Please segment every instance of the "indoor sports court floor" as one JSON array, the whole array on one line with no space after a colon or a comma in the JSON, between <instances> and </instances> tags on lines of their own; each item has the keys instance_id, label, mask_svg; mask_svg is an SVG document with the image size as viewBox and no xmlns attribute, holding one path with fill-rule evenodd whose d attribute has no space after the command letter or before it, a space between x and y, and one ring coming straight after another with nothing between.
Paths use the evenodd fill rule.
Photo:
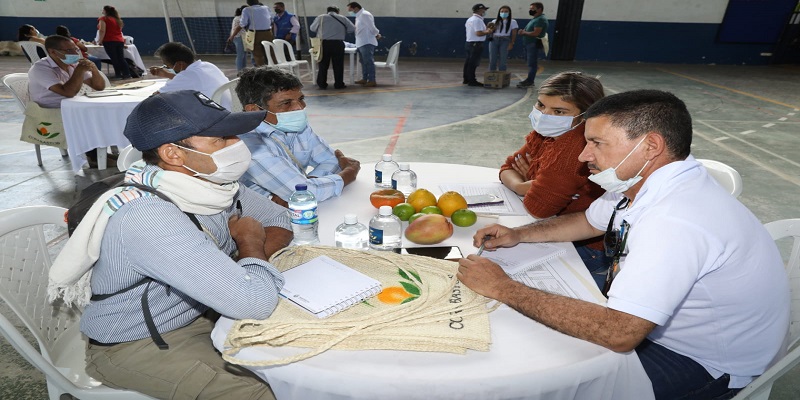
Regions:
<instances>
[{"instance_id":1,"label":"indoor sports court floor","mask_svg":"<svg viewBox=\"0 0 800 400\"><path fill-rule=\"evenodd\" d=\"M524 76L525 68L520 59L510 63L511 87L503 89L485 89L461 85L462 59L416 60L400 58L400 82L394 86L389 70L377 69L377 88L363 88L350 85L344 90L319 90L307 76L304 80L310 123L332 146L361 161L362 169L358 179L371 179L373 165L383 153L391 152L396 160L411 162L412 170L415 161L456 163L499 168L506 156L521 146L524 137L531 129L528 117L536 92L513 87ZM609 94L640 88L651 88L671 91L686 102L694 118L694 157L721 161L735 168L742 175L744 190L739 199L763 222L800 217L800 93L800 67L777 66L670 65L544 61L536 83L559 71L576 70L598 76ZM37 167L33 146L18 140L23 117L10 93L0 87L0 209L39 204L70 206L78 191L94 181L115 172L114 168L104 171L86 169L75 175L67 159L62 159L57 149L42 148L44 167ZM41 399L46 397L44 379L4 341L0 341L0 399ZM794 399L800 397L800 370L777 381L771 399ZM16 72L27 72L29 64L23 57L0 57L0 76ZM232 56L205 56L202 60L214 62L232 79L236 73ZM149 66L161 63L151 57L144 60ZM785 257L789 246L781 243ZM488 62L484 59L479 71L485 69Z\"/></svg>"}]
</instances>

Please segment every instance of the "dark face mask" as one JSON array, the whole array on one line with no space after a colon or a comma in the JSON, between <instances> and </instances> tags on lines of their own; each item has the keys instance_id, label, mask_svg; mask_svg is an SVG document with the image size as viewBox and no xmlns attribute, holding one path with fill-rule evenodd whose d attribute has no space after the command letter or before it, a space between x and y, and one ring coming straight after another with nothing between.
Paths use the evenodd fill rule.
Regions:
<instances>
[{"instance_id":1,"label":"dark face mask","mask_svg":"<svg viewBox=\"0 0 800 400\"><path fill-rule=\"evenodd\" d=\"M284 10L277 8L275 8L274 11L278 14L284 13L283 12Z\"/></svg>"},{"instance_id":2,"label":"dark face mask","mask_svg":"<svg viewBox=\"0 0 800 400\"><path fill-rule=\"evenodd\" d=\"M534 16L536 15L536 11L534 10L529 10L529 14L530 16Z\"/></svg>"}]
</instances>

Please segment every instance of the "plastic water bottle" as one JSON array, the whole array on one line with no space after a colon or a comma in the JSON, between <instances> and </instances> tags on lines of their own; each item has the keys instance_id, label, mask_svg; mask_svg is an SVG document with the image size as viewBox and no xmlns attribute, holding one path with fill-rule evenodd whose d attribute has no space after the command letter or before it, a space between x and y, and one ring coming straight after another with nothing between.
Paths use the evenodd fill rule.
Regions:
<instances>
[{"instance_id":1,"label":"plastic water bottle","mask_svg":"<svg viewBox=\"0 0 800 400\"><path fill-rule=\"evenodd\" d=\"M369 241L368 228L364 225L358 222L356 214L349 213L344 216L344 222L337 227L335 231L335 243L336 247L360 250L367 250Z\"/></svg>"},{"instance_id":2,"label":"plastic water bottle","mask_svg":"<svg viewBox=\"0 0 800 400\"><path fill-rule=\"evenodd\" d=\"M392 188L392 184L391 179L394 172L399 169L398 164L392 160L392 154L384 154L381 161L378 162L375 166L375 187L388 189Z\"/></svg>"},{"instance_id":3,"label":"plastic water bottle","mask_svg":"<svg viewBox=\"0 0 800 400\"><path fill-rule=\"evenodd\" d=\"M369 225L369 245L371 249L390 251L401 247L401 233L402 229L400 219L392 213L392 207L388 206L381 206L378 214L371 219Z\"/></svg>"},{"instance_id":4,"label":"plastic water bottle","mask_svg":"<svg viewBox=\"0 0 800 400\"><path fill-rule=\"evenodd\" d=\"M317 200L313 194L307 188L307 184L297 184L295 187L296 191L291 195L288 201L288 205L294 237L292 244L296 245L311 244L319 243L318 232Z\"/></svg>"},{"instance_id":5,"label":"plastic water bottle","mask_svg":"<svg viewBox=\"0 0 800 400\"><path fill-rule=\"evenodd\" d=\"M409 169L409 164L405 162L399 162L399 170L395 171L392 176L392 188L401 191L407 198L417 187L417 177L415 172Z\"/></svg>"}]
</instances>

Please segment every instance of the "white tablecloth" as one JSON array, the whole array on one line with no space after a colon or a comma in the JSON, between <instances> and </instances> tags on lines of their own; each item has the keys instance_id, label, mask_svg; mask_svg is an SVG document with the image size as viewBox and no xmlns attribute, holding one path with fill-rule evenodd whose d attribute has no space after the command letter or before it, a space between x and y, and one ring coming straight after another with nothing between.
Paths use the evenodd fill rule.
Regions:
<instances>
[{"instance_id":1,"label":"white tablecloth","mask_svg":"<svg viewBox=\"0 0 800 400\"><path fill-rule=\"evenodd\" d=\"M652 387L635 352L617 353L599 346L554 331L502 305L498 310L490 314L492 342L490 352L470 351L465 355L403 351L330 351L303 361L280 367L249 368L270 384L278 399L455 399L653 399ZM333 244L333 231L347 212L356 212L360 222L365 223L377 212L369 202L369 195L373 190L371 163L365 163L359 177L355 183L345 188L342 197L327 200L319 205L320 225L320 239L323 244ZM440 183L497 182L497 169L460 165L411 162L410 166L419 176L419 186L440 195ZM466 228L455 227L454 236L439 245L458 245L465 255L475 253L471 238L479 227L495 222L514 226L533 221L529 216L504 216L498 218L480 217L476 225ZM253 360L271 359L301 352L301 349L253 347L241 351L236 357ZM575 272L599 295L594 283L571 244L561 243L568 251L563 260L575 267ZM215 347L220 350L233 321L223 317L218 322L212 336Z\"/></svg>"},{"instance_id":2,"label":"white tablecloth","mask_svg":"<svg viewBox=\"0 0 800 400\"><path fill-rule=\"evenodd\" d=\"M136 65L147 73L148 69L146 68L144 63L136 46L132 44L126 44L124 50L124 54L125 58L131 59ZM95 56L101 59L109 59L108 55L103 46L93 45L87 44L87 53L91 55Z\"/></svg>"},{"instance_id":3,"label":"white tablecloth","mask_svg":"<svg viewBox=\"0 0 800 400\"><path fill-rule=\"evenodd\" d=\"M166 83L166 79L159 79L147 87L131 90L120 90L123 95L93 98L82 95L62 100L61 105L62 116L68 147L68 152L73 170L77 173L87 161L84 153L94 149L115 146L122 148L130 144L123 134L127 118L136 105L158 90Z\"/></svg>"}]
</instances>

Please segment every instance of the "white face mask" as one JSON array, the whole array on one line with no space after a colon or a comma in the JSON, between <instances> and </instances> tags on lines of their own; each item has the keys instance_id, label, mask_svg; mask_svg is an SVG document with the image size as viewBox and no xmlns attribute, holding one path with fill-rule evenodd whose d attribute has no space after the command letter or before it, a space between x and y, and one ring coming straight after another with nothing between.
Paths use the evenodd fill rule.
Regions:
<instances>
[{"instance_id":1,"label":"white face mask","mask_svg":"<svg viewBox=\"0 0 800 400\"><path fill-rule=\"evenodd\" d=\"M562 135L572 129L574 129L572 125L574 118L578 117L584 113L582 113L575 117L569 116L559 116L543 114L541 111L534 107L529 116L533 130L545 137L557 137Z\"/></svg>"},{"instance_id":2,"label":"white face mask","mask_svg":"<svg viewBox=\"0 0 800 400\"><path fill-rule=\"evenodd\" d=\"M634 177L624 181L618 178L616 171L641 144L645 139L647 137L643 137L640 141L616 167L606 169L599 173L591 175L587 178L591 181L599 185L600 187L608 192L617 193L623 193L639 182L643 178L639 175L649 163L649 159Z\"/></svg>"},{"instance_id":3,"label":"white face mask","mask_svg":"<svg viewBox=\"0 0 800 400\"><path fill-rule=\"evenodd\" d=\"M182 166L190 171L194 172L194 176L203 178L213 183L224 184L234 182L238 180L247 170L250 164L251 158L251 153L242 140L236 143L214 152L210 154L191 149L175 144L176 146L186 150L211 157L217 168L213 173L209 174L201 173L185 165Z\"/></svg>"}]
</instances>

